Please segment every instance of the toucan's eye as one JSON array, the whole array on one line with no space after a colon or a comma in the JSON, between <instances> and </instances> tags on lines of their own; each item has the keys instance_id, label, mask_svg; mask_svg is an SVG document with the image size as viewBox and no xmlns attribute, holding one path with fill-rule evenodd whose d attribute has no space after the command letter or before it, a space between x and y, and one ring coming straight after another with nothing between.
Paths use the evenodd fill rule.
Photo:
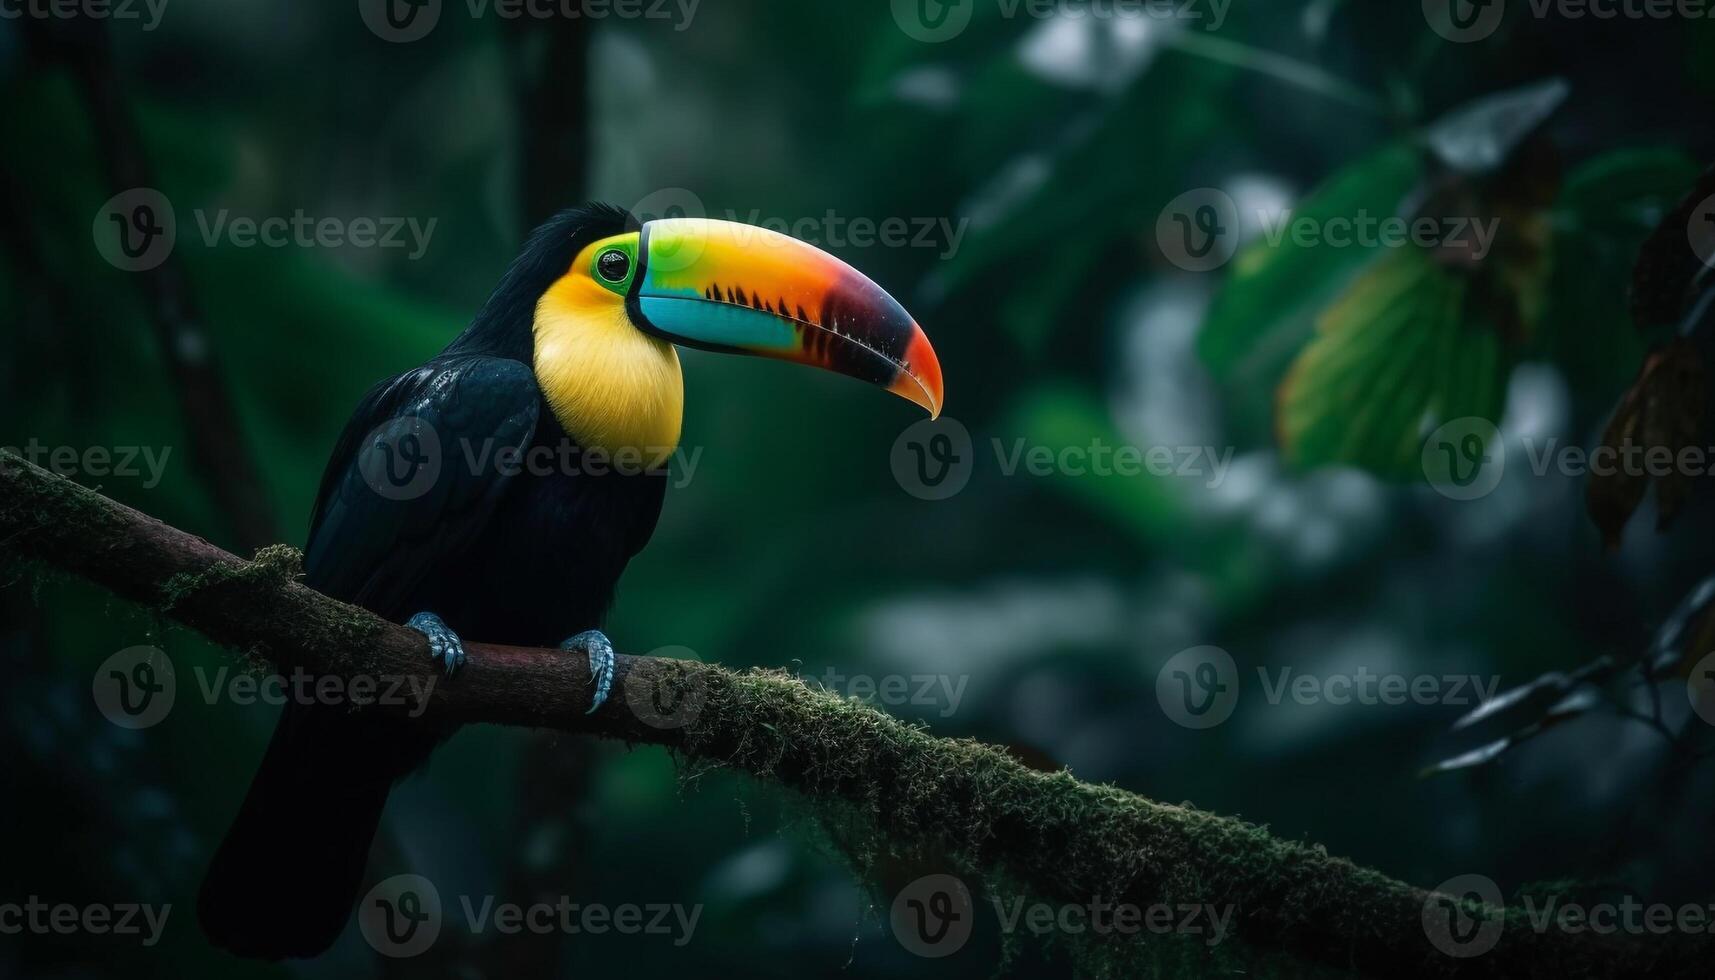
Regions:
<instances>
[{"instance_id":1,"label":"toucan's eye","mask_svg":"<svg viewBox=\"0 0 1715 980\"><path fill-rule=\"evenodd\" d=\"M629 274L630 268L630 258L625 251L617 249L610 249L601 253L596 262L596 269L601 278L611 283L619 283L624 281Z\"/></svg>"}]
</instances>

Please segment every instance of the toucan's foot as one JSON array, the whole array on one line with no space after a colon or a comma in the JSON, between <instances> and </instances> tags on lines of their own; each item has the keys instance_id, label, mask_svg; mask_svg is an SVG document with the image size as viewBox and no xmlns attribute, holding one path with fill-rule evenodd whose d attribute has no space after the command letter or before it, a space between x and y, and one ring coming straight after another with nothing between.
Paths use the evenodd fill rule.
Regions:
<instances>
[{"instance_id":1,"label":"toucan's foot","mask_svg":"<svg viewBox=\"0 0 1715 980\"><path fill-rule=\"evenodd\" d=\"M605 701L610 691L615 669L615 652L610 640L599 630L589 630L576 635L564 641L560 646L562 651L583 653L588 657L593 687L592 703L586 714L594 713Z\"/></svg>"},{"instance_id":2,"label":"toucan's foot","mask_svg":"<svg viewBox=\"0 0 1715 980\"><path fill-rule=\"evenodd\" d=\"M450 680L466 663L466 655L460 638L441 618L431 612L423 611L407 620L406 626L424 634L428 640L432 657L443 669L445 676Z\"/></svg>"}]
</instances>

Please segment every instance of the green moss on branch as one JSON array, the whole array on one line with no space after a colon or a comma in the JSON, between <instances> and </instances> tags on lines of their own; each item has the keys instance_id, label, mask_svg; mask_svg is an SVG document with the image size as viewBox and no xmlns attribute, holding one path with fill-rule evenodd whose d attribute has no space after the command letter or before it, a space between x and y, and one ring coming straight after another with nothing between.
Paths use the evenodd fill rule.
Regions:
<instances>
[{"instance_id":1,"label":"green moss on branch","mask_svg":"<svg viewBox=\"0 0 1715 980\"><path fill-rule=\"evenodd\" d=\"M781 672L747 671L648 657L619 657L614 697L588 717L588 669L558 652L469 643L467 667L456 683L434 684L424 724L483 722L545 727L671 747L692 767L723 766L788 786L845 823L839 837L866 871L934 859L966 872L982 888L1064 904L1198 905L1230 911L1230 940L1215 950L1185 941L1117 935L1079 937L1073 944L1079 962L1095 973L1245 971L1301 976L1308 970L1388 977L1512 977L1703 976L1711 943L1705 935L1643 940L1534 931L1517 908L1502 912L1503 929L1493 950L1470 959L1447 956L1430 942L1423 923L1428 893L1245 822L1026 767L998 748L969 740L943 739L854 701L820 692ZM434 676L422 635L306 589L297 579L301 561L291 548L268 548L250 563L11 456L0 454L0 548L6 555L72 572L158 610L228 646L263 656L280 669L303 668L317 673ZM676 705L676 717L663 724L660 705Z\"/></svg>"}]
</instances>

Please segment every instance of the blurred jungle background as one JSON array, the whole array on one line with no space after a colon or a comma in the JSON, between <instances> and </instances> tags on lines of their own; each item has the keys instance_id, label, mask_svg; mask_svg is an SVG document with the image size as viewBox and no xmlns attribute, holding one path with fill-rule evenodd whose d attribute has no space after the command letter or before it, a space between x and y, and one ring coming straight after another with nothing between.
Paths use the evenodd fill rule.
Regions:
<instances>
[{"instance_id":1,"label":"blurred jungle background","mask_svg":"<svg viewBox=\"0 0 1715 980\"><path fill-rule=\"evenodd\" d=\"M1704 579L1715 571L1715 492L1703 477L1602 478L1529 466L1531 446L1706 446L1702 266L1687 241L1714 157L1715 29L1707 18L1578 19L1516 3L1480 37L1464 37L1420 3L1248 2L1099 17L1073 4L706 2L641 16L519 16L449 0L426 35L404 39L361 4L172 0L157 18L1 18L0 445L166 450L160 474L72 474L140 510L241 553L271 541L301 545L323 460L363 391L432 355L469 321L535 221L582 200L788 226L867 272L924 323L946 371L947 412L971 434L969 484L928 500L894 466L914 407L840 380L767 362L688 354L685 444L703 451L623 582L607 631L621 650L781 668L862 696L887 677L938 679L881 706L941 733L1003 744L1034 765L1251 820L1422 887L1476 872L1513 895L1547 880L1662 901L1709 901L1710 744L1683 679L1707 648ZM423 958L384 961L351 929L325 958L286 966L242 963L210 949L194 928L194 889L265 745L277 708L197 697L190 675L230 662L199 639L71 580L1 590L0 760L5 900L172 902L172 921L154 949L112 937L0 936L0 973L24 976L991 976L1003 955L991 915L956 956L916 958L888 930L896 869L855 875L803 805L770 786L678 763L665 751L490 728L462 731L392 797L372 873L418 872L450 894L703 906L694 937L445 935ZM1472 703L1341 704L1268 697L1256 668L1316 676L1476 677L1520 693L1463 724ZM172 715L140 732L109 724L89 696L98 664L141 643L165 649L181 679ZM434 221L423 247L250 243L206 225L297 215ZM1221 475L1006 469L1014 449L1104 446L1230 449ZM1157 684L1179 651L1211 644L1231 654L1243 684L1230 720L1205 730L1177 725ZM1467 218L1498 230L1490 248L1271 234L1278 216ZM177 245L156 268L129 272L104 238L106 202L137 187L156 190L177 214ZM1484 452L1507 451L1500 481L1473 496L1425 468L1424 438L1446 422L1489 420ZM1064 975L1065 951L1030 939L1010 954L1019 975ZM908 223L908 241L864 237L856 221ZM1213 260L1178 231L1220 233Z\"/></svg>"}]
</instances>

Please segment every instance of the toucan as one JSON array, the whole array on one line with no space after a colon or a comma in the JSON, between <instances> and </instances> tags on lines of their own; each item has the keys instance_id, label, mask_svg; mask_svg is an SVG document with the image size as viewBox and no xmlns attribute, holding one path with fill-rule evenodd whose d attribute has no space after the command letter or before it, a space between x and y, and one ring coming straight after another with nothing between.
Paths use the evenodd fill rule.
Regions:
<instances>
[{"instance_id":1,"label":"toucan","mask_svg":"<svg viewBox=\"0 0 1715 980\"><path fill-rule=\"evenodd\" d=\"M600 629L623 569L651 537L663 505L667 458L678 445L685 397L677 347L762 356L817 366L887 388L938 416L943 402L942 369L923 330L892 296L852 267L811 245L765 228L711 219L672 217L639 222L623 209L594 204L562 211L535 230L469 326L429 362L371 387L343 429L322 475L305 550L305 584L425 633L434 668L454 682L465 655L460 636L518 646L554 647L589 660L593 712L608 696L614 669L613 646ZM211 943L242 956L267 959L315 956L332 945L352 915L370 847L392 784L421 765L449 730L401 714L289 699L237 815L212 860L198 897L198 920ZM577 463L593 451L605 460L598 468Z\"/></svg>"}]
</instances>

